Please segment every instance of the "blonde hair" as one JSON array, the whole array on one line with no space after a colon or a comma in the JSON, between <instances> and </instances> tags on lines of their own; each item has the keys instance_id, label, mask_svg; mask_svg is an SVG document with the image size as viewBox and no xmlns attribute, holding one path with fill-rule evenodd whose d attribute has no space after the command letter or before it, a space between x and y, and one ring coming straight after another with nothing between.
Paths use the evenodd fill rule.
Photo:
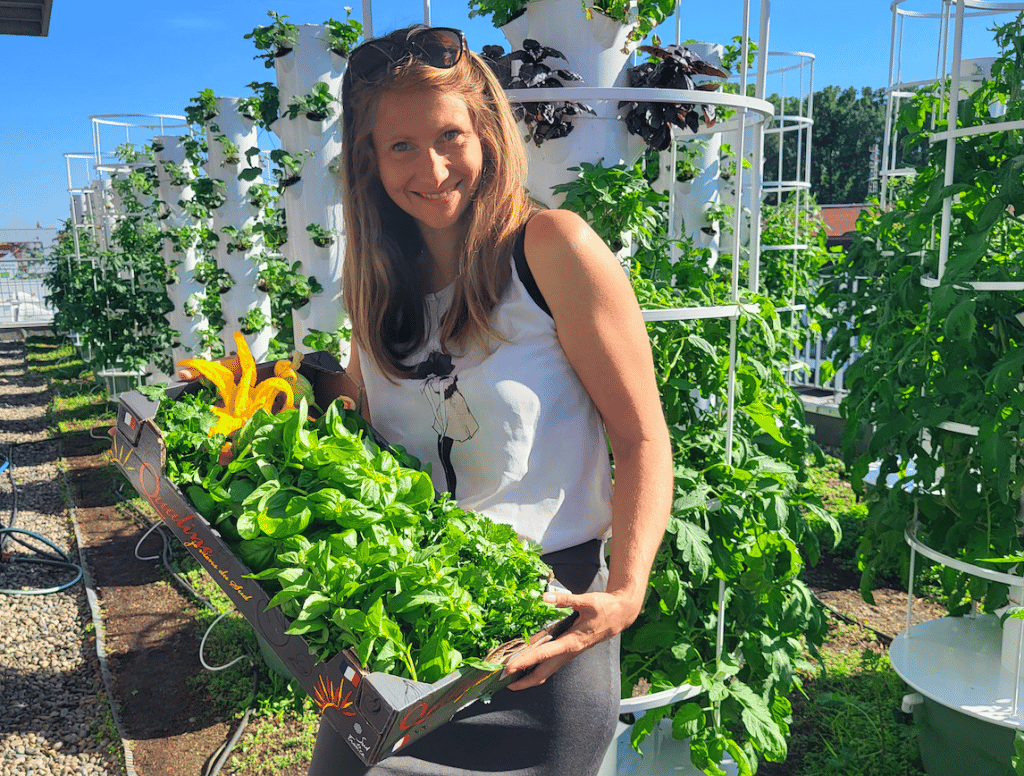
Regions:
<instances>
[{"instance_id":1,"label":"blonde hair","mask_svg":"<svg viewBox=\"0 0 1024 776\"><path fill-rule=\"evenodd\" d=\"M480 184L469 206L466 238L451 305L440 321L440 345L445 354L497 335L488 319L510 280L509 261L516 233L537 207L526 194L526 150L500 83L482 58L467 50L454 68L437 69L411 57L394 66L376 83L362 83L346 71L343 88L343 127L342 182L347 245L343 271L343 295L356 343L389 378L410 376L411 369L402 362L423 345L425 338L425 300L428 272L422 258L423 243L415 221L389 198L381 181L371 135L376 118L376 105L386 91L429 90L458 95L466 104L484 153Z\"/></svg>"}]
</instances>

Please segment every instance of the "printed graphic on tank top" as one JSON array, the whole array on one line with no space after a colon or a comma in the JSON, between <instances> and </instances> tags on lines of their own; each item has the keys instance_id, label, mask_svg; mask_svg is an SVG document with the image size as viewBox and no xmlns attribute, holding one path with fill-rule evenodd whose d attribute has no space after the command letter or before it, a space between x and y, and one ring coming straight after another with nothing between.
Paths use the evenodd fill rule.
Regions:
<instances>
[{"instance_id":1,"label":"printed graphic on tank top","mask_svg":"<svg viewBox=\"0 0 1024 776\"><path fill-rule=\"evenodd\" d=\"M483 512L491 519L512 525L519 535L552 552L605 536L610 525L610 469L603 422L560 345L552 318L533 300L513 266L511 283L490 318L502 338L486 351L478 348L447 354L439 346L438 325L455 291L451 286L426 297L428 336L422 348L405 361L414 369L412 378L390 382L369 358L361 365L372 422L384 438L401 445L429 467L436 490L452 493L462 508Z\"/></svg>"},{"instance_id":2,"label":"printed graphic on tank top","mask_svg":"<svg viewBox=\"0 0 1024 776\"><path fill-rule=\"evenodd\" d=\"M452 450L454 442L465 442L475 435L479 427L464 397L458 390L458 376L452 374L453 366L452 356L433 350L426 360L416 365L414 377L423 381L422 392L431 406L434 420L432 426L438 437L438 457L441 462L448 492L454 497L458 497L456 472L452 462Z\"/></svg>"}]
</instances>

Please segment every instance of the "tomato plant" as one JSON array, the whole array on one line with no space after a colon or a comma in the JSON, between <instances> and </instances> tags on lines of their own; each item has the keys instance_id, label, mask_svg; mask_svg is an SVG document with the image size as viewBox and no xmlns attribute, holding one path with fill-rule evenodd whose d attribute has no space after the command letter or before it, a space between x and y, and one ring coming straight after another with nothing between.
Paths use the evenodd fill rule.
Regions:
<instances>
[{"instance_id":1,"label":"tomato plant","mask_svg":"<svg viewBox=\"0 0 1024 776\"><path fill-rule=\"evenodd\" d=\"M830 343L835 363L851 361L845 377L850 393L840 406L846 421L844 457L852 469L853 484L868 498L869 516L857 553L863 569L862 591L869 601L877 571L898 560L906 574L905 528L912 517L917 519L920 539L943 553L985 566L983 559L1019 555L1024 442L1024 328L1020 322L1021 292L979 283L1017 281L1024 277L1024 220L1024 138L1019 130L980 132L957 138L951 184L946 186L946 141L931 142L932 132L948 130L948 84L938 84L917 94L897 117L909 145L925 149L926 160L884 210L874 208L859 219L856 238L845 261L840 264L828 303L836 332ZM1001 52L988 79L971 95L961 97L956 113L956 127L976 127L1024 118L1019 86L1024 78L1024 15L994 30ZM1006 602L1006 586L947 570L942 579L952 613L961 613L978 600L991 609ZM863 479L874 461L879 461L879 483L895 474L897 487L865 489ZM948 256L942 256L941 216L949 203ZM857 455L854 441L869 428L873 432L867 452Z\"/></svg>"},{"instance_id":2,"label":"tomato plant","mask_svg":"<svg viewBox=\"0 0 1024 776\"><path fill-rule=\"evenodd\" d=\"M622 637L622 696L692 684L704 691L693 701L648 711L633 727L632 740L636 747L661 719L671 717L675 736L691 739L692 762L712 773L726 751L753 772L760 756L777 761L785 758L791 692L799 687L798 672L824 639L826 624L821 608L801 578L804 564L818 561L820 538L837 542L841 530L808 487L807 465L822 458L803 419L803 403L785 381L797 337L775 310L790 303L794 292L773 282L769 290L785 298L741 292L734 360L730 355L733 320L699 313L695 319L649 322L648 327L664 410L672 438L675 469L675 498L667 534L656 558L644 611ZM634 190L645 185L640 167L609 176L603 168L582 165L580 179L566 185L566 206L591 218L606 242L632 229L644 235L631 259L631 278L643 309L721 307L731 303L731 258L723 253L716 270L709 270L705 252L679 243L679 260L670 262L665 209L658 196L635 197ZM809 250L798 255L799 277L810 276L822 258ZM780 232L793 221L791 212L764 217ZM730 366L734 367L735 413L729 414ZM717 630L723 618L724 642L719 655ZM719 584L724 583L725 611L719 611ZM821 224L808 224L816 244ZM781 243L796 242L790 233Z\"/></svg>"}]
</instances>

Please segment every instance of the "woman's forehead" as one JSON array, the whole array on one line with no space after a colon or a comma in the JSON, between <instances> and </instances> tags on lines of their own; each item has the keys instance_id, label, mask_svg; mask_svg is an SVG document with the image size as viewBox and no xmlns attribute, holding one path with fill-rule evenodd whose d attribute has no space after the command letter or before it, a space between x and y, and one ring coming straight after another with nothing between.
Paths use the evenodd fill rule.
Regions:
<instances>
[{"instance_id":1,"label":"woman's forehead","mask_svg":"<svg viewBox=\"0 0 1024 776\"><path fill-rule=\"evenodd\" d=\"M459 94L451 92L442 92L431 89L410 89L385 92L374 105L375 113L373 124L373 134L392 134L398 132L414 132L419 128L425 128L452 123L473 122L468 103Z\"/></svg>"}]
</instances>

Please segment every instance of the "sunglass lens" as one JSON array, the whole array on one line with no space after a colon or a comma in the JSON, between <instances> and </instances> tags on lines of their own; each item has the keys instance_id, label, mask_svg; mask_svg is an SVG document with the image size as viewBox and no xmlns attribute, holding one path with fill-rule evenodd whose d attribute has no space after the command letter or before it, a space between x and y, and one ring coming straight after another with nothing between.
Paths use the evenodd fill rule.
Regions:
<instances>
[{"instance_id":1,"label":"sunglass lens","mask_svg":"<svg viewBox=\"0 0 1024 776\"><path fill-rule=\"evenodd\" d=\"M376 41L361 46L350 58L348 66L359 79L369 82L374 82L380 79L395 60L392 52L393 46L387 41Z\"/></svg>"},{"instance_id":2,"label":"sunglass lens","mask_svg":"<svg viewBox=\"0 0 1024 776\"><path fill-rule=\"evenodd\" d=\"M458 63L462 53L462 38L453 31L442 29L431 29L425 31L416 37L414 44L422 54L419 58L434 67L441 68L449 68Z\"/></svg>"}]
</instances>

